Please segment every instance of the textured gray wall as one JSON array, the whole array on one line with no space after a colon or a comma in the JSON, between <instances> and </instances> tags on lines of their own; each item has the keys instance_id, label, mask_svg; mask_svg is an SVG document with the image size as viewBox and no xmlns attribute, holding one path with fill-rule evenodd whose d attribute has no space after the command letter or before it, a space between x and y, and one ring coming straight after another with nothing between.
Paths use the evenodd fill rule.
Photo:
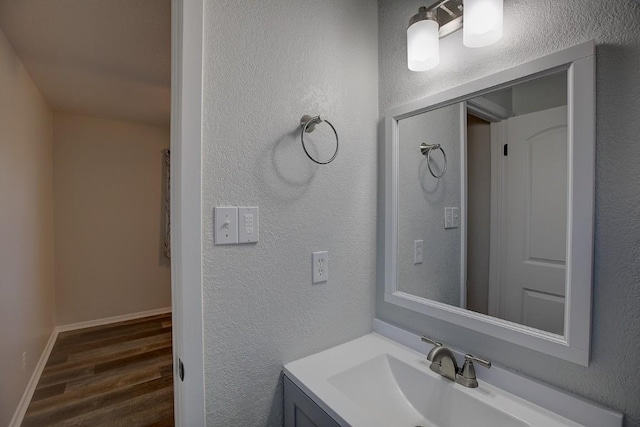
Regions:
<instances>
[{"instance_id":1,"label":"textured gray wall","mask_svg":"<svg viewBox=\"0 0 640 427\"><path fill-rule=\"evenodd\" d=\"M640 359L640 197L640 78L640 4L630 0L537 1L505 0L505 32L502 41L490 47L474 50L463 47L461 31L441 40L441 65L428 73L412 73L406 68L406 21L424 3L416 0L379 0L379 21L380 111L382 115L386 109L469 81L590 39L597 41L597 124L596 207L592 360L589 367L583 367L478 334L384 303L383 298L383 270L378 270L377 317L414 331L424 333L463 349L485 356L502 365L565 389L625 413L627 426L640 426L640 376L637 369ZM383 266L383 201L384 177L380 173L378 182L379 194L378 265Z\"/></svg>"},{"instance_id":2,"label":"textured gray wall","mask_svg":"<svg viewBox=\"0 0 640 427\"><path fill-rule=\"evenodd\" d=\"M461 293L460 270L461 228L444 229L444 207L461 207L461 184L460 133L461 121L460 104L455 104L400 120L398 126L398 206L398 290L403 292L453 305L459 306ZM426 157L421 154L419 147L422 142L441 144L447 154L448 167L444 177L435 179L428 170ZM423 240L423 264L414 264L414 240ZM432 165L434 172L439 173L443 164L441 152L437 151L432 154Z\"/></svg>"},{"instance_id":3,"label":"textured gray wall","mask_svg":"<svg viewBox=\"0 0 640 427\"><path fill-rule=\"evenodd\" d=\"M205 2L204 78L203 231L204 316L207 423L212 426L274 426L282 424L282 364L361 336L371 331L375 308L377 118L378 114L377 45L377 8L374 0L282 0L277 2L216 0ZM260 241L257 245L213 246L212 209L223 205L260 205ZM305 114L324 113L337 129L341 140L339 157L330 165L317 166L305 156L299 141L299 118ZM311 251L329 250L330 276L328 283L311 285ZM326 152L328 143L317 136L318 151Z\"/></svg>"}]
</instances>

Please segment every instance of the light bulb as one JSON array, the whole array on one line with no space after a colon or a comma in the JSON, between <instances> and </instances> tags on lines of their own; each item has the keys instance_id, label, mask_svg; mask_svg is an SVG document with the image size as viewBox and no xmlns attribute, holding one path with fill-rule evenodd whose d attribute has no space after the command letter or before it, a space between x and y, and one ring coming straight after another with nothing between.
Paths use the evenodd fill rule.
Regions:
<instances>
[{"instance_id":1,"label":"light bulb","mask_svg":"<svg viewBox=\"0 0 640 427\"><path fill-rule=\"evenodd\" d=\"M463 42L465 46L473 48L482 47L489 45L496 42L502 38L503 32L503 0L465 0L463 12Z\"/></svg>"},{"instance_id":2,"label":"light bulb","mask_svg":"<svg viewBox=\"0 0 640 427\"><path fill-rule=\"evenodd\" d=\"M412 23L407 30L407 48L408 68L413 71L426 71L436 67L439 63L439 25L435 20L427 19L426 14L424 19L415 20L416 17L412 18Z\"/></svg>"}]
</instances>

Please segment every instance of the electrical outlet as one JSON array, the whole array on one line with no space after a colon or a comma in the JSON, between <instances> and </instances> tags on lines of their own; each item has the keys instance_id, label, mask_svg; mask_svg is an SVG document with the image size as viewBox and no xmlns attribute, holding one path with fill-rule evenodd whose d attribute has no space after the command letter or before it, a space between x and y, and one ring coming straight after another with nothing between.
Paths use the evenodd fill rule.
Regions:
<instances>
[{"instance_id":1,"label":"electrical outlet","mask_svg":"<svg viewBox=\"0 0 640 427\"><path fill-rule=\"evenodd\" d=\"M328 255L328 251L322 251L318 252L312 252L312 283L319 283L326 282L328 279L329 272Z\"/></svg>"},{"instance_id":2,"label":"electrical outlet","mask_svg":"<svg viewBox=\"0 0 640 427\"><path fill-rule=\"evenodd\" d=\"M26 371L27 365L27 353L26 351L22 353L22 367L23 371Z\"/></svg>"}]
</instances>

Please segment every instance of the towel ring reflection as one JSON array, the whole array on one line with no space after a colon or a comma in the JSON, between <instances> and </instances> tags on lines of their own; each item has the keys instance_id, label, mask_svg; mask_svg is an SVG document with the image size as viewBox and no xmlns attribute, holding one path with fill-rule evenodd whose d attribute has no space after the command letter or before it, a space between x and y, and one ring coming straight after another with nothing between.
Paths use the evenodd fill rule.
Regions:
<instances>
[{"instance_id":1,"label":"towel ring reflection","mask_svg":"<svg viewBox=\"0 0 640 427\"><path fill-rule=\"evenodd\" d=\"M445 174L447 170L447 158L446 154L444 150L440 144L428 144L423 142L420 146L421 153L427 157L427 166L431 175L437 179L441 178ZM441 150L444 160L444 166L442 171L439 175L435 174L431 166L431 153L435 150Z\"/></svg>"},{"instance_id":2,"label":"towel ring reflection","mask_svg":"<svg viewBox=\"0 0 640 427\"><path fill-rule=\"evenodd\" d=\"M301 118L300 123L302 128L301 135L301 141L304 151L309 158L314 162L318 164L323 165L330 163L337 157L339 145L339 140L337 132L333 125L327 120L326 120L320 115L314 117L307 115L305 115ZM334 132L336 140L336 146L335 151L331 158L327 161L323 162L316 160L308 151L306 147L304 137L305 133L309 133L314 131L317 124L323 123L323 122L328 124Z\"/></svg>"}]
</instances>

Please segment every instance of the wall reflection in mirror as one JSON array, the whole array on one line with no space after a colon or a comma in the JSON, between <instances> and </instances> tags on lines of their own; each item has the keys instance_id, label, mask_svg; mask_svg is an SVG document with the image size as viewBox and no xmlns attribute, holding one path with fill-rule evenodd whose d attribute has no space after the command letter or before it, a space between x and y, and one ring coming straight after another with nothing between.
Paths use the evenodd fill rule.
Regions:
<instances>
[{"instance_id":1,"label":"wall reflection in mirror","mask_svg":"<svg viewBox=\"0 0 640 427\"><path fill-rule=\"evenodd\" d=\"M400 120L398 124L398 252L397 291L474 311L560 335L564 335L567 235L567 72L561 72L535 79ZM422 143L442 147L447 156L435 148L427 155L419 150Z\"/></svg>"}]
</instances>

